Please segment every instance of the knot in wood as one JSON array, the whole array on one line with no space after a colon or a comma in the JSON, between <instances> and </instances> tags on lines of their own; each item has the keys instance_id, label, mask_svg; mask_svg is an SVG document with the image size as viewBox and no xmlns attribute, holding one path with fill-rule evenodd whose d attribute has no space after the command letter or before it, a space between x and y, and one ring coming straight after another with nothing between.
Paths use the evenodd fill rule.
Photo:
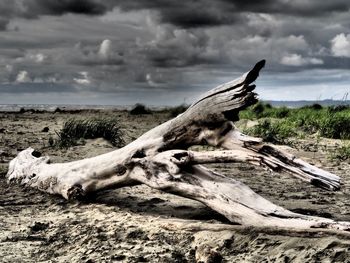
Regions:
<instances>
[{"instance_id":1,"label":"knot in wood","mask_svg":"<svg viewBox=\"0 0 350 263\"><path fill-rule=\"evenodd\" d=\"M83 190L82 185L78 184L77 185L73 185L72 187L68 189L67 194L68 200L83 200L85 195L85 191Z\"/></svg>"},{"instance_id":2,"label":"knot in wood","mask_svg":"<svg viewBox=\"0 0 350 263\"><path fill-rule=\"evenodd\" d=\"M41 153L39 151L33 150L35 151L32 151L31 155L37 158L41 157Z\"/></svg>"},{"instance_id":3,"label":"knot in wood","mask_svg":"<svg viewBox=\"0 0 350 263\"><path fill-rule=\"evenodd\" d=\"M119 176L121 176L125 174L127 170L127 167L123 165L118 164L115 169L116 174Z\"/></svg>"}]
</instances>

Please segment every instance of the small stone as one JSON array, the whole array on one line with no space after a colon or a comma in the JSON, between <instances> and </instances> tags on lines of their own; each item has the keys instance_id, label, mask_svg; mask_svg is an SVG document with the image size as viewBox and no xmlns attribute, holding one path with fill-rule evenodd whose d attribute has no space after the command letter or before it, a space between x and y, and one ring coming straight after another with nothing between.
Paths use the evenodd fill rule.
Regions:
<instances>
[{"instance_id":1,"label":"small stone","mask_svg":"<svg viewBox=\"0 0 350 263\"><path fill-rule=\"evenodd\" d=\"M36 222L35 222L33 226L30 226L31 231L33 232L37 232L42 231L48 228L49 226L49 224L48 223Z\"/></svg>"}]
</instances>

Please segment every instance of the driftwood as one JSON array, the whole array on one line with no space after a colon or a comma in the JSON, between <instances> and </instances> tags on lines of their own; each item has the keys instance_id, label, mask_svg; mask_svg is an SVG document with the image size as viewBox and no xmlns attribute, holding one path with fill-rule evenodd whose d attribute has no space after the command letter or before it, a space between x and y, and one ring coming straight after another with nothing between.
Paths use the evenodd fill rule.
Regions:
<instances>
[{"instance_id":1,"label":"driftwood","mask_svg":"<svg viewBox=\"0 0 350 263\"><path fill-rule=\"evenodd\" d=\"M237 79L217 87L204 94L200 99L189 107L187 111L173 119L154 128L123 148L95 157L67 163L49 163L49 157L42 157L34 149L29 148L19 153L17 157L10 162L7 180L16 181L24 185L33 187L52 194L58 194L67 199L81 198L95 191L139 184L145 184L150 187L199 201L223 215L231 221L246 226L273 227L281 227L299 229L317 228L336 229L346 231L350 230L350 222L337 222L330 219L294 213L276 205L265 199L240 182L207 169L201 164L224 162L246 162L279 172L284 171L316 186L331 190L338 190L340 186L340 177L315 167L290 154L283 152L274 146L263 143L261 139L247 136L239 132L232 123L238 120L239 111L257 102L257 96L253 91L256 85L252 85L266 61L260 61L253 69ZM198 152L187 149L193 145L213 145L219 150Z\"/></svg>"}]
</instances>

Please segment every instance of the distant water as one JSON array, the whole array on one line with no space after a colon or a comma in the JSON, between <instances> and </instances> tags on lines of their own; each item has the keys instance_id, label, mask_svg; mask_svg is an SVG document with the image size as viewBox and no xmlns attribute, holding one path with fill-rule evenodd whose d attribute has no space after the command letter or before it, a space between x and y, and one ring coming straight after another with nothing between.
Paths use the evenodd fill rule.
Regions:
<instances>
[{"instance_id":1,"label":"distant water","mask_svg":"<svg viewBox=\"0 0 350 263\"><path fill-rule=\"evenodd\" d=\"M59 109L64 110L79 110L98 109L96 110L102 109L100 110L107 109L117 109L124 110L128 108L128 106L115 106L93 105L55 105L49 104L51 105L45 104L0 104L0 112L18 112L22 109L27 110L31 110L31 109L40 111L44 111L53 112L59 108Z\"/></svg>"},{"instance_id":2,"label":"distant water","mask_svg":"<svg viewBox=\"0 0 350 263\"><path fill-rule=\"evenodd\" d=\"M331 106L346 105L350 105L350 101L348 100L337 100L325 99L327 100L308 101L304 100L298 101L270 101L266 100L263 102L269 103L273 106L275 107L279 107L284 106L291 108L297 108L309 105L318 104L324 106Z\"/></svg>"},{"instance_id":3,"label":"distant water","mask_svg":"<svg viewBox=\"0 0 350 263\"><path fill-rule=\"evenodd\" d=\"M22 110L20 109L27 110L35 110L42 111L53 112L59 109L63 111L78 110L128 110L132 109L135 105L121 105L123 106L115 105L64 105L42 104L0 104L0 112L19 112ZM153 110L160 110L165 108L167 107L151 106L146 106Z\"/></svg>"},{"instance_id":4,"label":"distant water","mask_svg":"<svg viewBox=\"0 0 350 263\"><path fill-rule=\"evenodd\" d=\"M0 112L20 112L21 109L26 110L35 110L42 111L53 112L59 108L59 109L63 111L78 110L128 110L132 109L135 105L66 105L40 104L0 104ZM296 108L317 103L323 106L349 105L350 105L350 100L331 100L309 101L274 101L264 100L264 102L269 103L273 106L277 107L284 106L291 108ZM147 107L154 111L161 110L169 107L167 106L157 106L147 105Z\"/></svg>"}]
</instances>

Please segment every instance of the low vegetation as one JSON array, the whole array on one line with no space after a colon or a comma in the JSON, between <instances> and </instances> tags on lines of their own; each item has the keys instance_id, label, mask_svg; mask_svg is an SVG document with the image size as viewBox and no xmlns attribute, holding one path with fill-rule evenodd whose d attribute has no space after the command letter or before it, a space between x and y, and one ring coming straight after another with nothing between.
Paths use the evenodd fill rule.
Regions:
<instances>
[{"instance_id":1,"label":"low vegetation","mask_svg":"<svg viewBox=\"0 0 350 263\"><path fill-rule=\"evenodd\" d=\"M259 102L246 110L241 112L240 117L242 119L258 120L258 124L255 126L245 131L251 135L258 136L264 138L266 141L284 143L288 137L298 135L303 136L318 133L319 136L327 138L338 139L350 139L350 107L345 105L333 107L323 107L318 104L292 109L284 107L273 107L269 104Z\"/></svg>"},{"instance_id":2,"label":"low vegetation","mask_svg":"<svg viewBox=\"0 0 350 263\"><path fill-rule=\"evenodd\" d=\"M79 141L83 139L88 139L103 138L109 141L113 146L117 147L121 147L124 145L124 141L122 137L123 134L121 130L117 120L113 119L100 119L95 118L91 119L71 119L64 123L63 127L57 134L59 138L55 141L51 138L49 142L50 146L57 146L61 148L67 148L78 144Z\"/></svg>"},{"instance_id":3,"label":"low vegetation","mask_svg":"<svg viewBox=\"0 0 350 263\"><path fill-rule=\"evenodd\" d=\"M297 135L296 131L290 126L288 122L284 121L276 122L272 121L269 119L263 119L256 125L244 131L245 133L262 138L264 141L269 142L280 144L289 144L288 139L289 138Z\"/></svg>"},{"instance_id":4,"label":"low vegetation","mask_svg":"<svg viewBox=\"0 0 350 263\"><path fill-rule=\"evenodd\" d=\"M175 117L176 117L186 111L189 107L189 106L185 104L181 104L181 105L169 108L169 113L170 117L174 118Z\"/></svg>"},{"instance_id":5,"label":"low vegetation","mask_svg":"<svg viewBox=\"0 0 350 263\"><path fill-rule=\"evenodd\" d=\"M350 144L348 143L344 143L342 146L338 147L337 148L331 155L331 158L343 161L348 160L350 160Z\"/></svg>"},{"instance_id":6,"label":"low vegetation","mask_svg":"<svg viewBox=\"0 0 350 263\"><path fill-rule=\"evenodd\" d=\"M137 103L139 104L135 104L135 106L130 110L130 114L133 115L152 114L151 113L153 112L144 105L142 104Z\"/></svg>"},{"instance_id":7,"label":"low vegetation","mask_svg":"<svg viewBox=\"0 0 350 263\"><path fill-rule=\"evenodd\" d=\"M7 167L1 165L0 168L0 178L4 177L6 174L8 169L7 168Z\"/></svg>"}]
</instances>

